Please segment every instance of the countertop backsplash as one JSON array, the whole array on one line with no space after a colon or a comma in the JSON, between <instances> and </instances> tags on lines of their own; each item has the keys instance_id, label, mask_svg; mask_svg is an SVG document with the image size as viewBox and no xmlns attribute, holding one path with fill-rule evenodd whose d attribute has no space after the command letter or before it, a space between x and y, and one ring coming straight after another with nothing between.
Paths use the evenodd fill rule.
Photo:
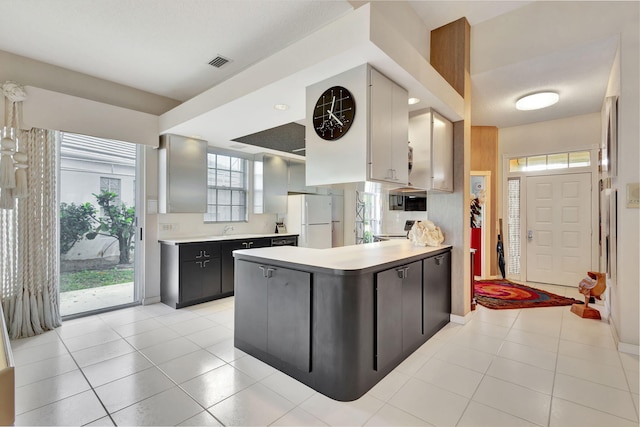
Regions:
<instances>
[{"instance_id":1,"label":"countertop backsplash","mask_svg":"<svg viewBox=\"0 0 640 427\"><path fill-rule=\"evenodd\" d=\"M234 227L228 230L223 234L262 234L273 233L275 229L276 215L274 214L250 215L248 222L205 223L203 219L203 214L199 213L195 214L158 214L158 240L164 239L181 238L199 236L205 236L222 235L226 228ZM277 217L281 220L282 214Z\"/></svg>"}]
</instances>

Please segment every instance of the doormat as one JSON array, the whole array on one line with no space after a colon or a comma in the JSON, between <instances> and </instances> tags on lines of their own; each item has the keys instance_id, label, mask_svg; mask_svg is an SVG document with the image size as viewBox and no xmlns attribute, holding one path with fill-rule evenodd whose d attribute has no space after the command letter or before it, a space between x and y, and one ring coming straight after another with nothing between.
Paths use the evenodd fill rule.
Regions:
<instances>
[{"instance_id":1,"label":"doormat","mask_svg":"<svg viewBox=\"0 0 640 427\"><path fill-rule=\"evenodd\" d=\"M493 280L476 280L474 286L476 302L490 309L512 309L542 307L559 306L568 306L576 303L583 304L583 302L575 299L561 296L538 289L533 288L504 279L497 279Z\"/></svg>"}]
</instances>

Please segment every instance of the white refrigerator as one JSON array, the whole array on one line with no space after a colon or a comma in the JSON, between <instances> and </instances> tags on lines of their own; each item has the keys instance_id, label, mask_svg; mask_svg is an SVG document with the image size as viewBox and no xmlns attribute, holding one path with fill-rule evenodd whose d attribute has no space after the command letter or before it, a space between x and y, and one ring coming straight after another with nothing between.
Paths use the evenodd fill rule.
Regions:
<instances>
[{"instance_id":1,"label":"white refrigerator","mask_svg":"<svg viewBox=\"0 0 640 427\"><path fill-rule=\"evenodd\" d=\"M332 207L331 196L315 195L288 195L287 213L285 223L288 233L292 233L299 234L298 246L323 249L332 247Z\"/></svg>"}]
</instances>

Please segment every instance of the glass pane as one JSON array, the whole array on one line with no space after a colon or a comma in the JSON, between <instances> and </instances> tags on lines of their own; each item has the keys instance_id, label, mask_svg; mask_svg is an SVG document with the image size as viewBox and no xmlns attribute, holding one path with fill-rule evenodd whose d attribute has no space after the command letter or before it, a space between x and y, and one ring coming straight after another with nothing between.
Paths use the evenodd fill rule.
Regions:
<instances>
[{"instance_id":1,"label":"glass pane","mask_svg":"<svg viewBox=\"0 0 640 427\"><path fill-rule=\"evenodd\" d=\"M216 209L216 205L214 204L208 204L207 207L207 213L214 213L215 215Z\"/></svg>"},{"instance_id":2,"label":"glass pane","mask_svg":"<svg viewBox=\"0 0 640 427\"><path fill-rule=\"evenodd\" d=\"M528 157L527 160L527 166L526 170L529 171L534 171L545 170L546 168L546 162L547 158L546 154L541 156L536 156Z\"/></svg>"},{"instance_id":3,"label":"glass pane","mask_svg":"<svg viewBox=\"0 0 640 427\"><path fill-rule=\"evenodd\" d=\"M230 185L231 187L236 188L244 188L244 173L242 172L231 172Z\"/></svg>"},{"instance_id":4,"label":"glass pane","mask_svg":"<svg viewBox=\"0 0 640 427\"><path fill-rule=\"evenodd\" d=\"M243 197L243 193L244 192L235 190L233 191L232 192L232 205L243 205L244 203Z\"/></svg>"},{"instance_id":5,"label":"glass pane","mask_svg":"<svg viewBox=\"0 0 640 427\"><path fill-rule=\"evenodd\" d=\"M215 186L216 184L215 179L216 181L216 174L215 169L208 169L208 173L207 182L208 186Z\"/></svg>"},{"instance_id":6,"label":"glass pane","mask_svg":"<svg viewBox=\"0 0 640 427\"><path fill-rule=\"evenodd\" d=\"M230 177L230 173L229 171L217 170L216 177L217 175L217 187L230 187L231 182Z\"/></svg>"},{"instance_id":7,"label":"glass pane","mask_svg":"<svg viewBox=\"0 0 640 427\"><path fill-rule=\"evenodd\" d=\"M217 217L217 221L222 222L227 221L231 221L231 207L229 206L224 206L218 205L217 213L218 213Z\"/></svg>"},{"instance_id":8,"label":"glass pane","mask_svg":"<svg viewBox=\"0 0 640 427\"><path fill-rule=\"evenodd\" d=\"M208 168L215 168L216 166L216 155L211 153L208 153L207 158L208 164Z\"/></svg>"},{"instance_id":9,"label":"glass pane","mask_svg":"<svg viewBox=\"0 0 640 427\"><path fill-rule=\"evenodd\" d=\"M563 153L559 154L551 154L547 156L547 169L558 169L567 168L568 164L567 165L568 157L567 153Z\"/></svg>"},{"instance_id":10,"label":"glass pane","mask_svg":"<svg viewBox=\"0 0 640 427\"><path fill-rule=\"evenodd\" d=\"M253 196L254 198L254 213L257 214L262 214L263 212L263 191L261 190L254 190Z\"/></svg>"},{"instance_id":11,"label":"glass pane","mask_svg":"<svg viewBox=\"0 0 640 427\"><path fill-rule=\"evenodd\" d=\"M590 166L590 151L584 151L582 152L575 152L569 153L569 167L581 167Z\"/></svg>"},{"instance_id":12,"label":"glass pane","mask_svg":"<svg viewBox=\"0 0 640 427\"><path fill-rule=\"evenodd\" d=\"M243 159L232 157L231 160L231 170L234 171L244 171L245 167L244 166L245 160Z\"/></svg>"},{"instance_id":13,"label":"glass pane","mask_svg":"<svg viewBox=\"0 0 640 427\"><path fill-rule=\"evenodd\" d=\"M232 216L231 219L233 221L244 221L245 219L245 213L244 215L245 210L244 206L232 206L231 209Z\"/></svg>"},{"instance_id":14,"label":"glass pane","mask_svg":"<svg viewBox=\"0 0 640 427\"><path fill-rule=\"evenodd\" d=\"M231 205L231 190L218 190L218 205Z\"/></svg>"},{"instance_id":15,"label":"glass pane","mask_svg":"<svg viewBox=\"0 0 640 427\"><path fill-rule=\"evenodd\" d=\"M511 159L510 162L510 172L519 172L526 171L526 169L527 159L523 157L524 158Z\"/></svg>"},{"instance_id":16,"label":"glass pane","mask_svg":"<svg viewBox=\"0 0 640 427\"><path fill-rule=\"evenodd\" d=\"M135 270L136 230L135 221L136 149L135 144L108 140L84 135L78 135L64 132L60 140L60 168L57 173L60 187L59 223L60 267L59 275L60 287L59 301L61 316L74 315L131 303L135 301L134 279ZM103 191L117 193L117 197L111 204L111 209L105 210L96 197ZM103 231L91 240L84 237L86 233L95 230L99 222L105 224Z\"/></svg>"},{"instance_id":17,"label":"glass pane","mask_svg":"<svg viewBox=\"0 0 640 427\"><path fill-rule=\"evenodd\" d=\"M507 274L520 274L520 252L521 248L520 241L521 230L520 225L520 179L508 179L508 231Z\"/></svg>"},{"instance_id":18,"label":"glass pane","mask_svg":"<svg viewBox=\"0 0 640 427\"><path fill-rule=\"evenodd\" d=\"M222 169L229 170L230 168L230 160L231 160L229 156L217 155L217 159L216 166L218 169Z\"/></svg>"},{"instance_id":19,"label":"glass pane","mask_svg":"<svg viewBox=\"0 0 640 427\"><path fill-rule=\"evenodd\" d=\"M208 191L208 196L207 200L209 204L213 204L214 206L217 202L216 193L216 189L214 188L209 188Z\"/></svg>"}]
</instances>

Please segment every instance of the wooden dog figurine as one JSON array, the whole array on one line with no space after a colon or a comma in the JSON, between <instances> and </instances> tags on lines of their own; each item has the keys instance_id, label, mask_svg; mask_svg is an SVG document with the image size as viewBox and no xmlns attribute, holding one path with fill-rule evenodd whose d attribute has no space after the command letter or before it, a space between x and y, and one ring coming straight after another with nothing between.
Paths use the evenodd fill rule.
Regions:
<instances>
[{"instance_id":1,"label":"wooden dog figurine","mask_svg":"<svg viewBox=\"0 0 640 427\"><path fill-rule=\"evenodd\" d=\"M578 286L579 292L585 296L585 304L573 304L570 311L583 318L597 319L601 319L600 312L596 309L592 308L588 306L591 297L599 299L606 288L606 278L605 274L597 272L588 272L588 278L582 279Z\"/></svg>"}]
</instances>

